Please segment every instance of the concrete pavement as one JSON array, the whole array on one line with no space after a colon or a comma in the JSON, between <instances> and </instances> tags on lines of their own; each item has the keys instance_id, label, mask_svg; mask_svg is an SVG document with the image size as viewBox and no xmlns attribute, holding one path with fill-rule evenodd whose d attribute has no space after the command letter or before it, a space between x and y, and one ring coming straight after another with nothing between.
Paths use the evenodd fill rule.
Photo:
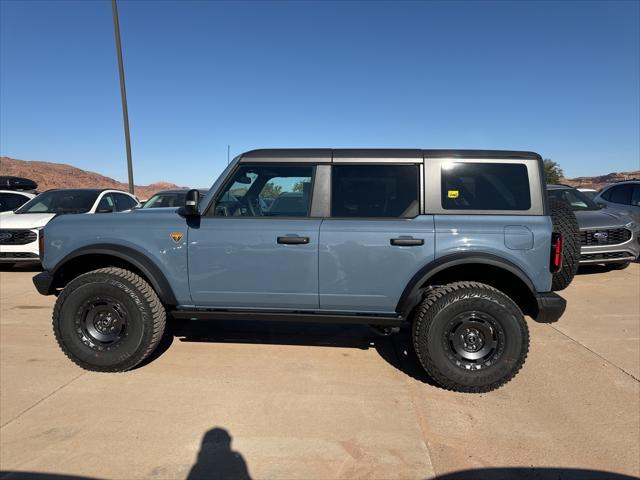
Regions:
<instances>
[{"instance_id":1,"label":"concrete pavement","mask_svg":"<svg viewBox=\"0 0 640 480\"><path fill-rule=\"evenodd\" d=\"M497 467L527 467L505 478L540 478L530 467L583 468L633 475L640 475L640 264L633 264L627 270L607 272L591 269L579 275L564 295L570 304L559 324L543 325L530 321L531 351L522 372L509 384L495 392L476 396L447 392L429 385L412 357L406 334L382 339L365 327L251 322L187 322L174 325L175 332L149 364L125 374L86 373L66 360L52 337L50 319L53 298L38 296L31 284L32 271L0 272L0 467L8 478L21 478L8 472L34 472L104 478L226 478L247 476L269 479L324 478L430 478L458 470Z\"/></svg>"}]
</instances>

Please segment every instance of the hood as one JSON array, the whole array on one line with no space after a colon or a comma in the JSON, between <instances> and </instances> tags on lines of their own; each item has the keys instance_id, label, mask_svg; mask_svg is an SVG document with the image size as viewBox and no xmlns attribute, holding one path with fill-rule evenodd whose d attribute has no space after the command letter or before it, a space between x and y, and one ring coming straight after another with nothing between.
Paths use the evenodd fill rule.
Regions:
<instances>
[{"instance_id":1,"label":"hood","mask_svg":"<svg viewBox=\"0 0 640 480\"><path fill-rule=\"evenodd\" d=\"M602 210L586 210L582 211L575 211L575 213L580 229L595 229L611 227L623 227L628 223L632 221L632 219L623 214Z\"/></svg>"},{"instance_id":2,"label":"hood","mask_svg":"<svg viewBox=\"0 0 640 480\"><path fill-rule=\"evenodd\" d=\"M18 214L10 211L0 213L0 228L5 229L34 229L43 227L56 215L51 213L40 213Z\"/></svg>"}]
</instances>

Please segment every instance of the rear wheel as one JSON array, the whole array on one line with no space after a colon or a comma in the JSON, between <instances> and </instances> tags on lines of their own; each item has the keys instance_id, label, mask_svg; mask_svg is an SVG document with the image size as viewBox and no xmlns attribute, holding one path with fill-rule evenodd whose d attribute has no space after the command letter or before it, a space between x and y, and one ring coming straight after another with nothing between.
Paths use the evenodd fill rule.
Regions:
<instances>
[{"instance_id":1,"label":"rear wheel","mask_svg":"<svg viewBox=\"0 0 640 480\"><path fill-rule=\"evenodd\" d=\"M53 312L53 326L55 336L62 350L74 363L87 370L106 372L117 372L129 370L141 362L156 348L162 337L165 326L165 310L154 290L144 279L130 271L119 268L104 268L80 275L66 286L58 298Z\"/></svg>"},{"instance_id":2,"label":"rear wheel","mask_svg":"<svg viewBox=\"0 0 640 480\"><path fill-rule=\"evenodd\" d=\"M490 286L475 282L457 282L431 290L416 310L413 326L413 339L415 350L422 366L435 382L447 389L460 392L479 393L494 390L511 380L521 368L527 356L529 343L528 329L522 313L516 304L504 294Z\"/></svg>"},{"instance_id":3,"label":"rear wheel","mask_svg":"<svg viewBox=\"0 0 640 480\"><path fill-rule=\"evenodd\" d=\"M580 238L578 222L574 213L569 205L556 199L549 198L549 206L553 224L553 231L561 234L563 241L563 251L562 268L557 272L552 275L552 290L557 291L562 290L569 286L575 275L579 267L580 253Z\"/></svg>"}]
</instances>

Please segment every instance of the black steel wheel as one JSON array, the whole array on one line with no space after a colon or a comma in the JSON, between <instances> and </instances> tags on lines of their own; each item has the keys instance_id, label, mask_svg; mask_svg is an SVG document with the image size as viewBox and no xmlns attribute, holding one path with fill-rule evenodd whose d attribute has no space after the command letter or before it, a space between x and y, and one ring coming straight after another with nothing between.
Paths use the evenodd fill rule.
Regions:
<instances>
[{"instance_id":1,"label":"black steel wheel","mask_svg":"<svg viewBox=\"0 0 640 480\"><path fill-rule=\"evenodd\" d=\"M415 351L425 371L440 386L454 391L476 393L491 391L505 384L515 376L522 366L528 353L529 338L527 326L520 308L508 297L491 286L475 282L456 282L429 290L423 301L414 312L413 323L413 340Z\"/></svg>"},{"instance_id":2,"label":"black steel wheel","mask_svg":"<svg viewBox=\"0 0 640 480\"><path fill-rule=\"evenodd\" d=\"M104 268L80 275L67 285L57 299L53 315L54 334L63 352L75 363L87 370L106 372L126 371L134 367L144 360L157 346L163 334L165 326L165 310L154 290L143 278L132 272L119 268Z\"/></svg>"}]
</instances>

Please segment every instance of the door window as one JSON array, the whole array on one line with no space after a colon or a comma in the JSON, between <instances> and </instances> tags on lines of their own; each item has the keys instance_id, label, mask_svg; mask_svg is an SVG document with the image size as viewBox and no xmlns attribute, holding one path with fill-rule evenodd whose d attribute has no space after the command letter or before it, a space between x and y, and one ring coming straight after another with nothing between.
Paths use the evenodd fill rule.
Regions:
<instances>
[{"instance_id":1,"label":"door window","mask_svg":"<svg viewBox=\"0 0 640 480\"><path fill-rule=\"evenodd\" d=\"M303 217L308 216L311 202L311 194L314 172L314 166L302 166L270 164L268 165L242 165L218 197L214 210L214 216L265 217Z\"/></svg>"},{"instance_id":2,"label":"door window","mask_svg":"<svg viewBox=\"0 0 640 480\"><path fill-rule=\"evenodd\" d=\"M633 188L633 184L626 184L622 185L618 185L613 187L607 192L607 196L605 198L613 203L628 205L631 205L631 200Z\"/></svg>"},{"instance_id":3,"label":"door window","mask_svg":"<svg viewBox=\"0 0 640 480\"><path fill-rule=\"evenodd\" d=\"M106 213L113 212L114 204L111 194L105 194L101 199L96 209L96 213Z\"/></svg>"},{"instance_id":4,"label":"door window","mask_svg":"<svg viewBox=\"0 0 640 480\"><path fill-rule=\"evenodd\" d=\"M635 184L634 187L632 195L631 204L634 206L640 206L640 184Z\"/></svg>"},{"instance_id":5,"label":"door window","mask_svg":"<svg viewBox=\"0 0 640 480\"><path fill-rule=\"evenodd\" d=\"M127 195L115 193L114 195L115 201L116 211L120 212L132 209L137 203L133 198Z\"/></svg>"},{"instance_id":6,"label":"door window","mask_svg":"<svg viewBox=\"0 0 640 480\"><path fill-rule=\"evenodd\" d=\"M0 193L0 212L7 211L12 211L16 209L28 201L30 198L23 195L10 193Z\"/></svg>"},{"instance_id":7,"label":"door window","mask_svg":"<svg viewBox=\"0 0 640 480\"><path fill-rule=\"evenodd\" d=\"M529 179L526 165L513 163L469 163L457 162L443 166L441 176L441 204L444 209L457 210L529 210L531 206Z\"/></svg>"},{"instance_id":8,"label":"door window","mask_svg":"<svg viewBox=\"0 0 640 480\"><path fill-rule=\"evenodd\" d=\"M333 165L332 170L332 188L331 211L332 217L367 217L374 218L379 217L408 218L417 216L419 212L419 185L418 180L420 168L416 165Z\"/></svg>"}]
</instances>

